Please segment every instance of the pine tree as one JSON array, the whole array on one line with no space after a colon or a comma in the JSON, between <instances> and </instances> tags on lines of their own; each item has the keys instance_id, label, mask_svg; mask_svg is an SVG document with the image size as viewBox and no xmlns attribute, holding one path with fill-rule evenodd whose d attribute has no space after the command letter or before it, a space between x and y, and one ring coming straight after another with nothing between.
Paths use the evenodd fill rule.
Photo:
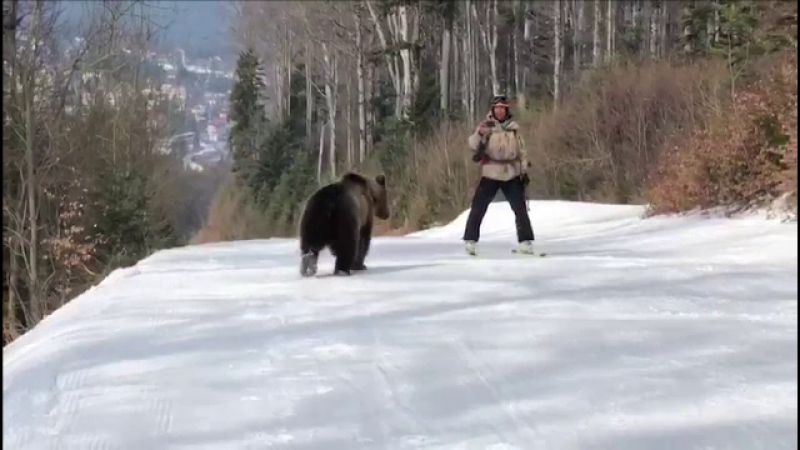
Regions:
<instances>
[{"instance_id":1,"label":"pine tree","mask_svg":"<svg viewBox=\"0 0 800 450\"><path fill-rule=\"evenodd\" d=\"M759 25L758 21L759 3L747 0L717 0L719 1L697 3L689 6L684 10L682 25L689 32L683 36L683 43L687 44L691 54L695 56L704 57L710 56L721 57L730 63L733 68L748 59L760 54L764 51L760 42L756 38L756 32Z\"/></svg>"},{"instance_id":2,"label":"pine tree","mask_svg":"<svg viewBox=\"0 0 800 450\"><path fill-rule=\"evenodd\" d=\"M763 52L759 44L754 40L754 34L758 24L755 5L747 1L721 3L717 8L720 20L718 26L717 39L712 43L711 53L724 58L729 61L732 66L737 66L749 57L755 56Z\"/></svg>"},{"instance_id":3,"label":"pine tree","mask_svg":"<svg viewBox=\"0 0 800 450\"><path fill-rule=\"evenodd\" d=\"M305 147L305 101L299 93L303 91L305 84L304 76L300 75L293 78L290 88L290 112L288 116L270 126L266 135L259 144L257 162L254 166L254 173L251 179L251 186L255 192L256 198L262 201L271 202L275 200L275 188L281 182L281 178L289 171L299 155L310 150ZM304 73L302 67L295 71L300 74Z\"/></svg>"},{"instance_id":4,"label":"pine tree","mask_svg":"<svg viewBox=\"0 0 800 450\"><path fill-rule=\"evenodd\" d=\"M256 156L262 140L261 135L267 123L265 111L260 101L260 95L265 87L261 77L262 69L260 62L253 49L249 48L240 54L236 69L236 79L230 97L230 119L234 124L229 135L229 146L233 162L233 171L241 177L247 179L248 168L256 162Z\"/></svg>"}]
</instances>

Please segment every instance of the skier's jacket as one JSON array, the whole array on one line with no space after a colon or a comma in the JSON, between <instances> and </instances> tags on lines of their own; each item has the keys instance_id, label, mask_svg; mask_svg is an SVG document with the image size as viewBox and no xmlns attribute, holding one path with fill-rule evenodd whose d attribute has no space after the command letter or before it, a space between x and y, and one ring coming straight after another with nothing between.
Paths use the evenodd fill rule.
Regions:
<instances>
[{"instance_id":1,"label":"skier's jacket","mask_svg":"<svg viewBox=\"0 0 800 450\"><path fill-rule=\"evenodd\" d=\"M522 137L518 132L519 126L511 117L502 123L497 121L491 114L486 115L486 120L495 122L494 127L489 127L489 131L482 137L478 133L480 124L468 139L468 146L472 152L477 153L480 149L483 153L480 160L482 177L502 181L507 181L524 174L529 167Z\"/></svg>"}]
</instances>

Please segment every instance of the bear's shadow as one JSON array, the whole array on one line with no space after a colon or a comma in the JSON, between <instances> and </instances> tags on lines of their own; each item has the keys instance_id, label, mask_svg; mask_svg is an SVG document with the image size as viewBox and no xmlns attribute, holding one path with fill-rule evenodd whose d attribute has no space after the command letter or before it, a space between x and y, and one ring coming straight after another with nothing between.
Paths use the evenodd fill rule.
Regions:
<instances>
[{"instance_id":1,"label":"bear's shadow","mask_svg":"<svg viewBox=\"0 0 800 450\"><path fill-rule=\"evenodd\" d=\"M440 265L441 264L427 263L422 264L385 265L370 266L364 271L351 271L351 277L361 277L373 275L388 274L417 269L421 269L433 267ZM336 276L331 272L327 273L320 273L315 276L317 278L326 278L331 277L350 278L346 276Z\"/></svg>"}]
</instances>

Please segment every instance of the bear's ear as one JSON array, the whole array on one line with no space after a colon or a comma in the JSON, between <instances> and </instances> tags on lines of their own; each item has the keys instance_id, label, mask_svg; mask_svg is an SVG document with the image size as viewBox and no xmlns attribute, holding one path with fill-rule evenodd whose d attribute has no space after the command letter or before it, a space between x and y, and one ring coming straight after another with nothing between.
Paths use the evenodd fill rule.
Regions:
<instances>
[{"instance_id":1,"label":"bear's ear","mask_svg":"<svg viewBox=\"0 0 800 450\"><path fill-rule=\"evenodd\" d=\"M378 175L375 179L378 184L382 186L385 186L385 181L386 183L385 176L383 175Z\"/></svg>"}]
</instances>

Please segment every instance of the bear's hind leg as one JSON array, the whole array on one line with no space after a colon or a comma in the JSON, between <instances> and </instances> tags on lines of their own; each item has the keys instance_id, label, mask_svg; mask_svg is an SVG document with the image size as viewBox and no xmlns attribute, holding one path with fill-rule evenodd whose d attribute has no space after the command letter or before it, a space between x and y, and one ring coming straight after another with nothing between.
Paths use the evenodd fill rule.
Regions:
<instances>
[{"instance_id":1,"label":"bear's hind leg","mask_svg":"<svg viewBox=\"0 0 800 450\"><path fill-rule=\"evenodd\" d=\"M355 215L349 212L337 217L333 225L337 228L334 231L335 238L331 244L331 251L335 256L335 264L334 275L349 275L354 261L358 254L359 241L358 224Z\"/></svg>"},{"instance_id":2,"label":"bear's hind leg","mask_svg":"<svg viewBox=\"0 0 800 450\"><path fill-rule=\"evenodd\" d=\"M309 277L313 276L317 273L318 267L318 253L314 252L306 252L301 257L301 266L300 270L301 276L305 277Z\"/></svg>"},{"instance_id":3,"label":"bear's hind leg","mask_svg":"<svg viewBox=\"0 0 800 450\"><path fill-rule=\"evenodd\" d=\"M372 224L368 223L362 227L359 233L359 238L358 253L353 263L352 270L366 270L365 261L366 256L368 253L371 241L372 228Z\"/></svg>"},{"instance_id":4,"label":"bear's hind leg","mask_svg":"<svg viewBox=\"0 0 800 450\"><path fill-rule=\"evenodd\" d=\"M340 236L331 244L332 252L335 256L335 262L334 275L350 275L351 268L358 251L358 241L356 237L356 234L351 231Z\"/></svg>"}]
</instances>

